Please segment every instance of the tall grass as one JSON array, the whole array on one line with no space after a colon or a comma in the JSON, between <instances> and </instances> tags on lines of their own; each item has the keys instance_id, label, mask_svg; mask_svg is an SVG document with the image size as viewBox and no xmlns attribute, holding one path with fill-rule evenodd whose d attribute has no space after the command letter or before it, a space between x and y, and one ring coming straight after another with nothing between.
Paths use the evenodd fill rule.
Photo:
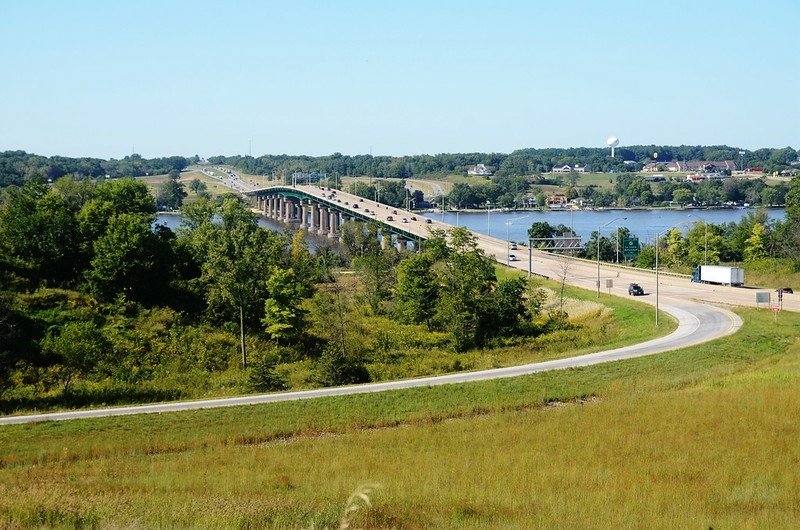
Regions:
<instances>
[{"instance_id":1,"label":"tall grass","mask_svg":"<svg viewBox=\"0 0 800 530\"><path fill-rule=\"evenodd\" d=\"M800 523L800 475L794 471L800 458L800 392L799 315L781 313L777 325L768 311L740 310L746 326L738 333L710 344L646 358L506 380L313 401L172 414L5 427L0 430L0 524L11 526L158 526L334 528L340 524L342 505L357 484L376 482L384 486L371 498L373 507L354 513L353 527L709 527L794 528Z\"/></svg>"}]
</instances>

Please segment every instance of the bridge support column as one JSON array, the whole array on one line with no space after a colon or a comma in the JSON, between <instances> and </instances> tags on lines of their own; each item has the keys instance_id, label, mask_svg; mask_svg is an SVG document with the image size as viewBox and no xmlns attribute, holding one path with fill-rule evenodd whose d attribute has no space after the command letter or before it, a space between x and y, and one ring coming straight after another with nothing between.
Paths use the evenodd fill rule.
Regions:
<instances>
[{"instance_id":1,"label":"bridge support column","mask_svg":"<svg viewBox=\"0 0 800 530\"><path fill-rule=\"evenodd\" d=\"M380 236L381 237L380 244L382 249L384 250L388 249L391 245L391 234L386 232L381 231Z\"/></svg>"},{"instance_id":2,"label":"bridge support column","mask_svg":"<svg viewBox=\"0 0 800 530\"><path fill-rule=\"evenodd\" d=\"M398 235L396 238L396 242L395 246L399 252L407 249L407 242L408 240L403 237Z\"/></svg>"},{"instance_id":3,"label":"bridge support column","mask_svg":"<svg viewBox=\"0 0 800 530\"><path fill-rule=\"evenodd\" d=\"M302 201L301 200L300 207L300 228L304 228L306 227L307 211L307 204Z\"/></svg>"},{"instance_id":4,"label":"bridge support column","mask_svg":"<svg viewBox=\"0 0 800 530\"><path fill-rule=\"evenodd\" d=\"M274 220L278 220L279 197L273 195L270 199L270 218Z\"/></svg>"},{"instance_id":5,"label":"bridge support column","mask_svg":"<svg viewBox=\"0 0 800 530\"><path fill-rule=\"evenodd\" d=\"M328 237L332 239L337 238L339 233L339 227L340 223L339 216L339 212L330 209L329 218L329 226Z\"/></svg>"},{"instance_id":6,"label":"bridge support column","mask_svg":"<svg viewBox=\"0 0 800 530\"><path fill-rule=\"evenodd\" d=\"M312 231L317 234L320 234L322 230L322 214L321 209L318 203L314 203L312 208Z\"/></svg>"},{"instance_id":7,"label":"bridge support column","mask_svg":"<svg viewBox=\"0 0 800 530\"><path fill-rule=\"evenodd\" d=\"M289 223L291 220L291 215L293 206L291 200L285 197L282 198L283 206L283 214L282 219L284 223Z\"/></svg>"},{"instance_id":8,"label":"bridge support column","mask_svg":"<svg viewBox=\"0 0 800 530\"><path fill-rule=\"evenodd\" d=\"M329 224L330 220L329 209L328 207L320 207L320 228L318 232L319 234L324 235L329 232Z\"/></svg>"}]
</instances>

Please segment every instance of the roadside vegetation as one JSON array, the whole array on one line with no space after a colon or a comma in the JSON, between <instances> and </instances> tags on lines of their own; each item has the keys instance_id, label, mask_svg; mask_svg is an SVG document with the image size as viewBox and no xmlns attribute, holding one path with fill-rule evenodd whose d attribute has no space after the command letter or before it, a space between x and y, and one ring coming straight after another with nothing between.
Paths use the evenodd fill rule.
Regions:
<instances>
[{"instance_id":1,"label":"roadside vegetation","mask_svg":"<svg viewBox=\"0 0 800 530\"><path fill-rule=\"evenodd\" d=\"M736 310L746 323L737 334L704 345L668 353L585 368L557 371L504 380L238 408L14 426L0 428L0 520L11 526L98 526L337 527L348 496L361 484L380 484L370 495L371 505L353 514L355 527L560 527L603 528L624 526L635 520L641 526L796 527L800 519L795 461L800 458L797 387L800 379L799 315L746 309Z\"/></svg>"},{"instance_id":2,"label":"roadside vegetation","mask_svg":"<svg viewBox=\"0 0 800 530\"><path fill-rule=\"evenodd\" d=\"M210 200L202 188L190 190L196 199L182 207L185 225L177 234L162 226L154 226L155 201L141 181L112 179L98 184L64 178L49 186L34 184L4 190L0 214L0 413L154 401L330 386L422 376L532 362L626 344L654 336L653 313L641 313L632 302L616 301L603 305L583 301L579 291L513 274L498 275L495 262L485 256L467 230L434 231L418 254L381 247L375 226L354 223L342 227L340 255L325 247L310 253L303 232L281 234L258 228L255 216L233 195Z\"/></svg>"}]
</instances>

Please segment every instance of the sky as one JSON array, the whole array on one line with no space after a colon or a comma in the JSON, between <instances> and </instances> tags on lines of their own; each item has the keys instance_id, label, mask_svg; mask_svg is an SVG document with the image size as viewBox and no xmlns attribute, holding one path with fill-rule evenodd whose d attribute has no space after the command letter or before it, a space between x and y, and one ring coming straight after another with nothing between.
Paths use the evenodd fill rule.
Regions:
<instances>
[{"instance_id":1,"label":"sky","mask_svg":"<svg viewBox=\"0 0 800 530\"><path fill-rule=\"evenodd\" d=\"M728 145L745 148L800 146L800 46L796 26L800 13L799 0L674 0L540 1L400 0L340 1L0 0L0 150L22 150L44 155L120 158L135 152L147 158L176 155L349 154L402 155L456 152L508 152L526 147L603 147L608 136L619 136L621 145Z\"/></svg>"}]
</instances>

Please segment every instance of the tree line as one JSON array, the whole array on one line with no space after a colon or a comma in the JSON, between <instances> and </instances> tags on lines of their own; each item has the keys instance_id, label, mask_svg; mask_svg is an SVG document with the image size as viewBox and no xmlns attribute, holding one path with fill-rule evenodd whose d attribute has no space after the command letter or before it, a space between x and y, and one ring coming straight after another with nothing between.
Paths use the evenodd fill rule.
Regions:
<instances>
[{"instance_id":1,"label":"tree line","mask_svg":"<svg viewBox=\"0 0 800 530\"><path fill-rule=\"evenodd\" d=\"M798 161L798 152L792 148L765 148L741 153L741 148L726 146L672 146L640 145L616 148L617 157L612 158L608 148L571 148L521 149L508 153L450 153L398 156L344 155L340 153L315 157L303 155L213 156L208 159L210 163L230 165L245 173L289 178L293 172L319 173L342 176L368 176L376 178L421 178L453 174L466 174L470 166L482 164L492 167L496 176L512 176L539 175L550 172L554 166L573 165L586 166L588 171L622 173L639 171L645 163L655 160L662 162L694 160L722 161L733 160L742 167L761 167L767 172L780 171L791 167ZM77 178L132 177L154 174L165 174L172 170L180 170L200 160L198 156L189 157L177 156L149 159L133 154L120 160L91 158L47 157L19 151L0 152L0 187L13 184L20 185L30 179L54 180L65 175L73 175Z\"/></svg>"}]
</instances>

